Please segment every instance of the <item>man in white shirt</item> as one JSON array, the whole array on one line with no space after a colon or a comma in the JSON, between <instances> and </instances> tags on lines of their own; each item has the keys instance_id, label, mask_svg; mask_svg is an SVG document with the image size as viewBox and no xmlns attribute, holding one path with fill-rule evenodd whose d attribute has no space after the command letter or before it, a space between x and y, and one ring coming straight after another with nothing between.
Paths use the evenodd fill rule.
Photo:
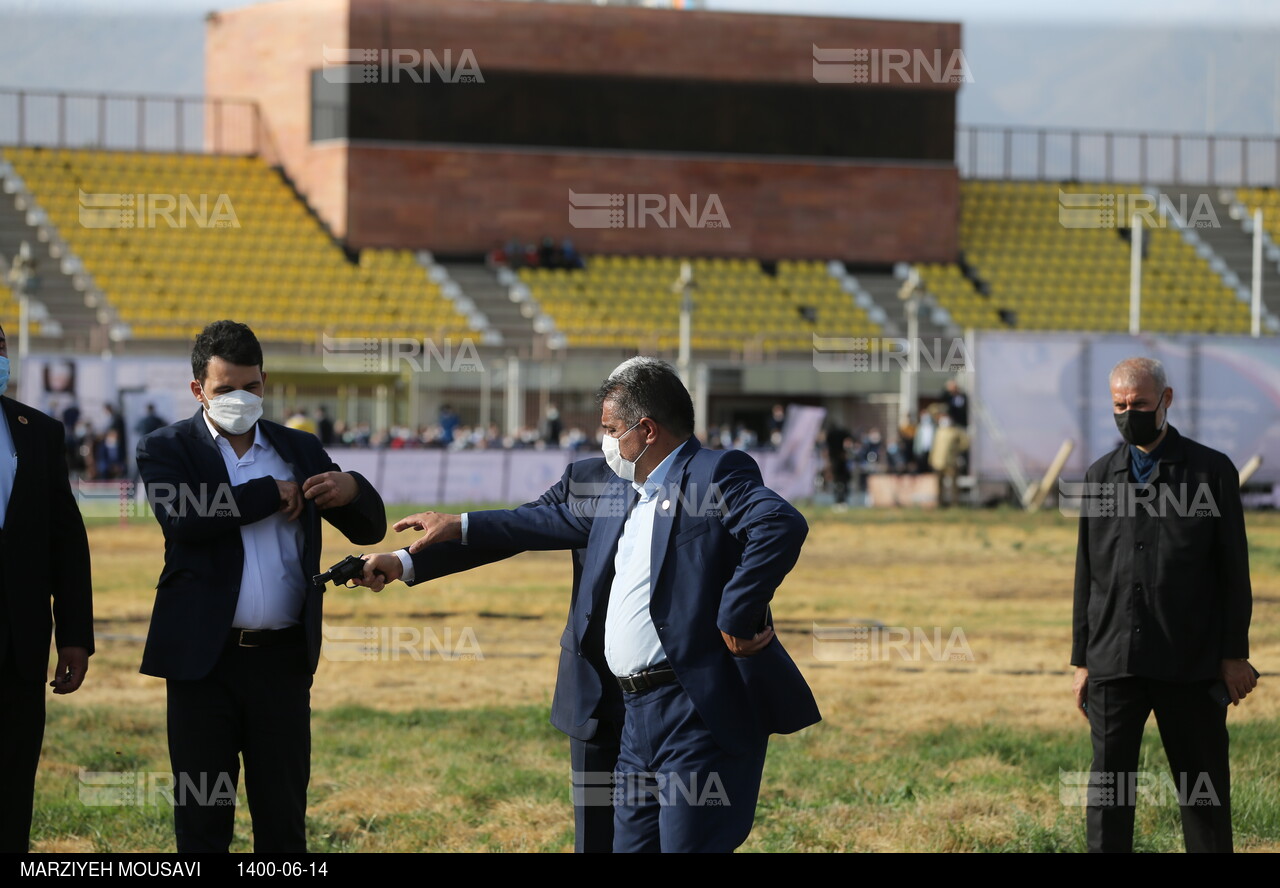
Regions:
<instances>
[{"instance_id":1,"label":"man in white shirt","mask_svg":"<svg viewBox=\"0 0 1280 888\"><path fill-rule=\"evenodd\" d=\"M598 497L580 502L454 515L420 513L400 520L394 528L424 531L409 548L412 555L436 543L460 539L470 546L499 549L586 549L582 579L562 645L594 667L570 689L569 721L579 724L599 714L610 698L605 689L621 690L625 709L614 793L614 851L732 851L746 839L752 826L769 734L796 731L820 719L811 691L772 630L769 601L799 556L808 525L790 504L763 485L758 467L744 452L704 450L693 436L693 407L687 391L670 365L651 359L621 366L598 390L606 460L616 476Z\"/></svg>"},{"instance_id":2,"label":"man in white shirt","mask_svg":"<svg viewBox=\"0 0 1280 888\"><path fill-rule=\"evenodd\" d=\"M165 534L165 565L160 577L141 672L167 679L169 748L174 780L177 851L226 851L231 841L241 756L257 852L305 852L306 787L309 781L310 689L319 654L323 591L310 580L319 573L321 517L359 546L379 542L386 533L385 510L377 492L361 475L339 471L313 435L260 419L265 380L261 347L248 326L220 320L205 328L193 347L191 392L201 406L193 417L148 434L138 445L137 462L153 511Z\"/></svg>"}]
</instances>

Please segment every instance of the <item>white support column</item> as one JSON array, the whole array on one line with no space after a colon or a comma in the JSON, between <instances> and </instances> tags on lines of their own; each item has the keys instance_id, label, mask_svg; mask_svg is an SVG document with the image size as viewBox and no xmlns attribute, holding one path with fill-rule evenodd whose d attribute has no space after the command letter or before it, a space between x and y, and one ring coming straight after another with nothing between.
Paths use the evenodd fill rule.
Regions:
<instances>
[{"instance_id":1,"label":"white support column","mask_svg":"<svg viewBox=\"0 0 1280 888\"><path fill-rule=\"evenodd\" d=\"M695 381L693 396L693 400L695 412L695 436L704 441L707 422L710 371L707 363L701 362L696 365L694 373Z\"/></svg>"},{"instance_id":2,"label":"white support column","mask_svg":"<svg viewBox=\"0 0 1280 888\"><path fill-rule=\"evenodd\" d=\"M521 380L521 370L519 358L509 356L507 360L506 415L506 434L513 437L517 437L523 424L523 394Z\"/></svg>"},{"instance_id":3,"label":"white support column","mask_svg":"<svg viewBox=\"0 0 1280 888\"><path fill-rule=\"evenodd\" d=\"M1130 335L1138 335L1140 330L1142 271L1142 243L1143 233L1141 217L1135 214L1132 219L1131 236L1130 310L1129 329Z\"/></svg>"},{"instance_id":4,"label":"white support column","mask_svg":"<svg viewBox=\"0 0 1280 888\"><path fill-rule=\"evenodd\" d=\"M1252 290L1251 309L1251 336L1255 338L1261 337L1263 252L1263 212L1260 207L1254 210L1253 221Z\"/></svg>"}]
</instances>

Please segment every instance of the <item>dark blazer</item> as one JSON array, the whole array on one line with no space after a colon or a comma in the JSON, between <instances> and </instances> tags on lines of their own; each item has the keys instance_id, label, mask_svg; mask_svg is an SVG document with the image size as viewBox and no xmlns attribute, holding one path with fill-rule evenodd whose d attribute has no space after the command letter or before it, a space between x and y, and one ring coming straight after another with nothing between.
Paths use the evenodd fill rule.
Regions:
<instances>
[{"instance_id":1,"label":"dark blazer","mask_svg":"<svg viewBox=\"0 0 1280 888\"><path fill-rule=\"evenodd\" d=\"M6 397L0 399L18 458L12 494L7 505L2 540L4 614L0 619L0 630L7 622L8 632L0 631L0 663L4 656L6 643L12 645L19 675L33 681L43 681L47 676L51 635L56 638L56 647L81 647L94 652L90 554L83 520L69 483L62 424L35 409Z\"/></svg>"},{"instance_id":2,"label":"dark blazer","mask_svg":"<svg viewBox=\"0 0 1280 888\"><path fill-rule=\"evenodd\" d=\"M579 724L574 719L574 702L582 685L599 683L599 677L594 675L595 668L587 659L577 655L571 632L573 611L578 599L586 552L585 547L573 550L573 579L568 623L562 635L559 663L550 720L557 729L578 740L589 741L596 735L599 719L592 717ZM495 550L453 541L430 547L412 556L415 579L413 585L508 558L524 550ZM518 508L525 509L541 505L573 503L593 499L601 493L609 481L617 478L602 457L574 461L565 470L560 480L537 500ZM621 692L616 686L605 683L601 714L620 719L622 709Z\"/></svg>"},{"instance_id":3,"label":"dark blazer","mask_svg":"<svg viewBox=\"0 0 1280 888\"><path fill-rule=\"evenodd\" d=\"M1184 437L1169 425L1150 483L1154 486L1148 494L1132 480L1127 443L1091 465L1085 482L1104 486L1087 489L1080 520L1074 595L1072 665L1088 667L1091 678L1134 676L1170 681L1194 681L1218 676L1222 659L1247 658L1252 601L1247 543L1237 470L1226 455Z\"/></svg>"},{"instance_id":4,"label":"dark blazer","mask_svg":"<svg viewBox=\"0 0 1280 888\"><path fill-rule=\"evenodd\" d=\"M139 441L136 464L165 539L165 563L157 584L157 593L141 669L144 674L180 680L194 680L206 676L216 663L231 626L237 604L244 557L240 528L276 513L280 503L277 482L269 476L233 486L217 446L200 411L192 417L157 430ZM357 473L352 473L360 489L356 499L347 506L321 511L308 499L300 516L305 537L301 561L307 589L301 622L305 629L311 671L316 669L320 652L323 590L310 581L320 570L321 516L357 545L374 545L385 537L387 525L382 499L369 482ZM300 485L318 472L341 471L312 434L260 419L257 428L293 471L293 480Z\"/></svg>"},{"instance_id":5,"label":"dark blazer","mask_svg":"<svg viewBox=\"0 0 1280 888\"><path fill-rule=\"evenodd\" d=\"M769 601L798 558L808 528L804 519L788 502L763 485L758 466L745 452L704 450L692 437L677 452L658 497L652 537L650 613L671 667L718 744L735 754L756 746L759 733L790 733L820 720L812 692L778 639L754 656L737 659L729 652L720 633L751 639L769 619ZM618 540L636 494L632 485L615 476L598 498L575 503L469 514L469 545L530 549L587 548L581 585L567 631L573 655L586 658L594 667L574 690L572 723L583 724L596 712L612 679L603 655L603 627Z\"/></svg>"}]
</instances>

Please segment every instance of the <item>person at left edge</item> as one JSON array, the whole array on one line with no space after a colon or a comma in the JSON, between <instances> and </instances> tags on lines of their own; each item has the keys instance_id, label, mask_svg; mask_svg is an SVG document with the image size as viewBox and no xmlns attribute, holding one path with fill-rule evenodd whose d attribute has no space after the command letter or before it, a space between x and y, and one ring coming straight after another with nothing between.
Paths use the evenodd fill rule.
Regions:
<instances>
[{"instance_id":1,"label":"person at left edge","mask_svg":"<svg viewBox=\"0 0 1280 888\"><path fill-rule=\"evenodd\" d=\"M0 784L0 852L24 853L28 850L35 781L44 733L45 693L51 635L58 655L52 693L62 695L76 691L85 679L89 656L94 652L90 555L83 521L69 484L62 423L6 396L10 368L4 331L0 329L0 565L0 760L7 770Z\"/></svg>"},{"instance_id":2,"label":"person at left edge","mask_svg":"<svg viewBox=\"0 0 1280 888\"><path fill-rule=\"evenodd\" d=\"M242 756L256 852L304 852L306 792L309 780L310 690L320 651L323 590L310 581L320 571L321 517L359 546L377 543L386 535L385 508L377 491L359 474L340 471L313 436L259 418L266 377L260 344L248 326L225 320L210 324L196 339L192 354L192 394L201 406L192 417L153 432L138 443L137 463L152 509L165 534L165 556L140 672L167 679L167 719L170 759L175 782L174 819L178 852L227 851L232 840L235 788Z\"/></svg>"}]
</instances>

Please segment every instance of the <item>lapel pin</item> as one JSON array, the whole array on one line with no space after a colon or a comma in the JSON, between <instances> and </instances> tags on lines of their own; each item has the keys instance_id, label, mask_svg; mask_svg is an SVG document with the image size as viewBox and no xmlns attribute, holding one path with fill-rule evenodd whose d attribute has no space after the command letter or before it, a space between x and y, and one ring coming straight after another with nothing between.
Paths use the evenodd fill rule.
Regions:
<instances>
[{"instance_id":1,"label":"lapel pin","mask_svg":"<svg viewBox=\"0 0 1280 888\"><path fill-rule=\"evenodd\" d=\"M21 424L28 424L28 420L26 416L22 415L18 415L18 419Z\"/></svg>"}]
</instances>

